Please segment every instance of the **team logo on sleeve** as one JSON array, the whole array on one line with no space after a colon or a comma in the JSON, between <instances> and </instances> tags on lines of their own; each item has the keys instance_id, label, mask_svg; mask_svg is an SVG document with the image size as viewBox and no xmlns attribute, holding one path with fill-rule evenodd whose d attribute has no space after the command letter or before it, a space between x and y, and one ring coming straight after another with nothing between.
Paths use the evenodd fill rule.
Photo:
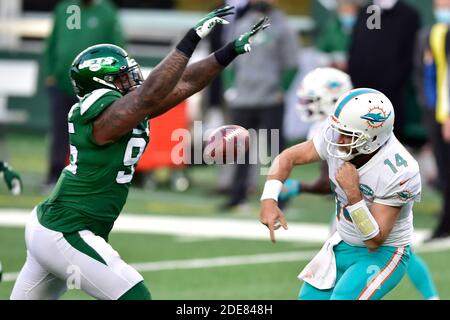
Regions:
<instances>
[{"instance_id":1,"label":"team logo on sleeve","mask_svg":"<svg viewBox=\"0 0 450 320\"><path fill-rule=\"evenodd\" d=\"M373 197L374 195L374 191L368 186L364 184L360 184L360 186L359 187L361 192L368 197Z\"/></svg>"},{"instance_id":2,"label":"team logo on sleeve","mask_svg":"<svg viewBox=\"0 0 450 320\"><path fill-rule=\"evenodd\" d=\"M366 115L361 116L361 119L367 120L367 123L370 128L377 128L382 127L387 119L391 116L391 111L388 115L381 107L374 107L369 110L369 113L365 114Z\"/></svg>"},{"instance_id":3,"label":"team logo on sleeve","mask_svg":"<svg viewBox=\"0 0 450 320\"><path fill-rule=\"evenodd\" d=\"M405 190L397 193L396 192L396 197L405 202L414 199L416 196L412 192Z\"/></svg>"}]
</instances>

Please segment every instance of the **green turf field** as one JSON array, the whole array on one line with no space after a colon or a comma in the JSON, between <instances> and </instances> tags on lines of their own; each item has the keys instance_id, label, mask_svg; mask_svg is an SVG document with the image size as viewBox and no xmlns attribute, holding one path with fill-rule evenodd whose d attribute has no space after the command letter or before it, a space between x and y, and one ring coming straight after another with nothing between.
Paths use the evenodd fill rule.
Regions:
<instances>
[{"instance_id":1,"label":"green turf field","mask_svg":"<svg viewBox=\"0 0 450 320\"><path fill-rule=\"evenodd\" d=\"M109 241L127 263L140 264L140 270L155 299L296 299L300 283L295 277L308 260L306 256L318 249L321 245L293 242L278 242L275 246L267 240L257 240L181 237L157 234L138 234L113 231ZM193 167L188 171L193 187L184 193L173 193L164 186L156 190L132 188L124 211L146 215L185 216L198 216L219 219L223 217L258 221L258 202L256 196L250 203L246 212L218 212L217 207L225 201L225 197L211 196L210 191L216 177L216 170L212 167ZM4 186L0 183L0 210L11 209L29 210L46 196L40 190L46 168L47 140L42 136L9 135L7 147L10 162L22 175L25 186L25 194L19 198L10 196ZM286 212L288 222L308 222L329 223L334 205L331 198L304 195L296 199ZM10 227L0 226L0 260L7 278L19 271L25 257L25 248L23 236L23 227ZM450 249L431 252L424 252L420 254L429 265L442 299L450 299L450 274L447 269L450 258ZM419 228L431 228L436 220L435 214L440 206L440 197L429 188L425 188L422 202L415 207L415 225ZM406 276L400 285L386 298L391 299L421 299ZM307 180L314 179L319 167L312 165L295 171L295 176ZM7 299L14 282L7 279L0 286L0 299ZM88 299L88 295L76 290L71 290L63 297L67 299ZM255 263L254 257L267 259ZM295 259L296 254L305 258ZM234 260L232 265L226 264Z\"/></svg>"}]
</instances>

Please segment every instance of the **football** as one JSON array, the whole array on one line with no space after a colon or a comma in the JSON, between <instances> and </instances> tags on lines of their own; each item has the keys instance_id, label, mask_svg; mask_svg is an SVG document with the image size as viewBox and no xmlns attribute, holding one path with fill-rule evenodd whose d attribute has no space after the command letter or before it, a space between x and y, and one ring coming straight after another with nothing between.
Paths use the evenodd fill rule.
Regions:
<instances>
[{"instance_id":1,"label":"football","mask_svg":"<svg viewBox=\"0 0 450 320\"><path fill-rule=\"evenodd\" d=\"M249 144L250 136L248 130L238 125L224 125L214 130L208 137L206 145L204 149L203 156L204 161L208 164L221 164L244 163L246 154L249 148Z\"/></svg>"}]
</instances>

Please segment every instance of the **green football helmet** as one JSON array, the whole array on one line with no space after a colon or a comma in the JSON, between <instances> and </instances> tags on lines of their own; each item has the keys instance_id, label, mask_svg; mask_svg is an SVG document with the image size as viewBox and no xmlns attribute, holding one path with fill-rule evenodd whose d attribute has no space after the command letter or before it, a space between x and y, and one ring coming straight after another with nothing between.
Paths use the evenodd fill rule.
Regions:
<instances>
[{"instance_id":1,"label":"green football helmet","mask_svg":"<svg viewBox=\"0 0 450 320\"><path fill-rule=\"evenodd\" d=\"M130 58L125 50L117 46L110 44L100 44L89 47L80 53L73 62L70 69L70 77L77 96L81 97L97 89L108 88L119 91L120 93L125 94L142 84L144 80L139 66L134 59Z\"/></svg>"}]
</instances>

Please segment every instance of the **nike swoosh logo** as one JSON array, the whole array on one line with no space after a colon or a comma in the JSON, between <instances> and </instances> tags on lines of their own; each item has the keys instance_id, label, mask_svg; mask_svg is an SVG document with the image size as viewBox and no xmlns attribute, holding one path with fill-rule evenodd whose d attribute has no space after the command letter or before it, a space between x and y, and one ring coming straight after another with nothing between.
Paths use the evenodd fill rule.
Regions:
<instances>
[{"instance_id":1,"label":"nike swoosh logo","mask_svg":"<svg viewBox=\"0 0 450 320\"><path fill-rule=\"evenodd\" d=\"M412 179L410 178L406 180L405 180L401 182L400 181L400 186L402 186L410 180Z\"/></svg>"}]
</instances>

